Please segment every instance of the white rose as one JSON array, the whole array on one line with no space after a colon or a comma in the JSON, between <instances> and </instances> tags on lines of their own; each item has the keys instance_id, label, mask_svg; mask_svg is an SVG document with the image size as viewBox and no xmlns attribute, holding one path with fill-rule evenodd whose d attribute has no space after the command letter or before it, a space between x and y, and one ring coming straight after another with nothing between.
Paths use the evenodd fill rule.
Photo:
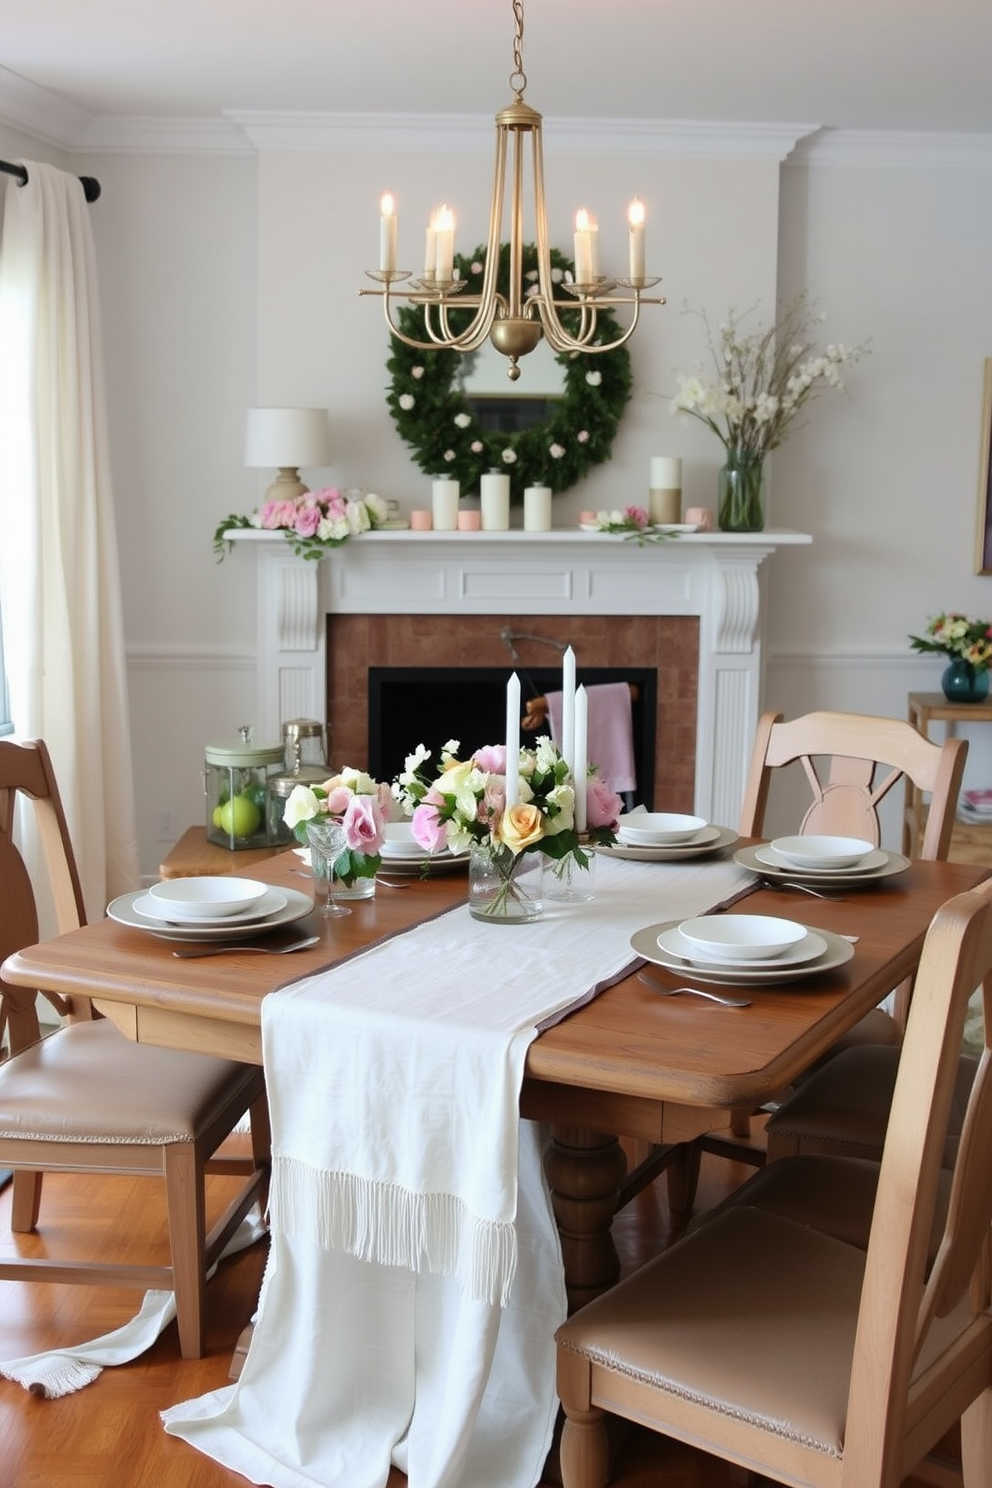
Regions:
<instances>
[{"instance_id":1,"label":"white rose","mask_svg":"<svg viewBox=\"0 0 992 1488\"><path fill-rule=\"evenodd\" d=\"M415 405L415 400L412 394L401 394L398 401L400 408L405 411L411 411Z\"/></svg>"},{"instance_id":2,"label":"white rose","mask_svg":"<svg viewBox=\"0 0 992 1488\"><path fill-rule=\"evenodd\" d=\"M455 416L454 421L457 427L461 428L465 428L469 426L471 422L471 417L469 414L462 412Z\"/></svg>"},{"instance_id":3,"label":"white rose","mask_svg":"<svg viewBox=\"0 0 992 1488\"><path fill-rule=\"evenodd\" d=\"M283 816L285 823L292 829L302 822L317 816L320 809L318 800L311 788L298 784L292 790L287 800Z\"/></svg>"}]
</instances>

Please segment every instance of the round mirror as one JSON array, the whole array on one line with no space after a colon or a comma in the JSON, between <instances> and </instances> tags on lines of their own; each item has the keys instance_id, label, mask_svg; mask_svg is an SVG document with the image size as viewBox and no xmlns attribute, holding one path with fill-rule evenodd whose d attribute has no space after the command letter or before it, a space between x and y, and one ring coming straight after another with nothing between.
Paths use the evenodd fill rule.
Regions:
<instances>
[{"instance_id":1,"label":"round mirror","mask_svg":"<svg viewBox=\"0 0 992 1488\"><path fill-rule=\"evenodd\" d=\"M387 368L392 378L387 402L397 428L424 474L456 478L463 494L478 492L482 474L495 469L510 476L511 502L521 504L526 486L547 485L554 493L574 487L590 469L608 458L624 407L631 396L632 378L626 346L605 353L553 353L542 339L535 351L521 359L521 377L515 385L505 375L510 362L487 345L471 355L443 349L419 350L393 337ZM469 257L456 256L455 267L470 293L481 287L486 251L481 247ZM397 323L405 335L424 337L422 310L406 305L397 312ZM621 331L611 310L598 310L597 340L612 341ZM524 246L524 280L537 285L537 250L532 244ZM554 282L560 283L573 268L569 260L552 248L550 255ZM509 246L502 245L498 289L506 296L509 283ZM449 311L449 323L456 332L468 325L472 310ZM560 313L568 329L577 330L578 311Z\"/></svg>"}]
</instances>

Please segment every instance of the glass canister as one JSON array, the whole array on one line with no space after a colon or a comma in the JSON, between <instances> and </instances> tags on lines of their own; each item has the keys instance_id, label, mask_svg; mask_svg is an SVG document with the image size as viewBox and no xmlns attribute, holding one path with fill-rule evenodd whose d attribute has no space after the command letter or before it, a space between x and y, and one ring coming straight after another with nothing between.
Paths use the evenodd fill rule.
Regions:
<instances>
[{"instance_id":1,"label":"glass canister","mask_svg":"<svg viewBox=\"0 0 992 1488\"><path fill-rule=\"evenodd\" d=\"M271 835L267 805L267 785L270 778L280 773L283 767L283 750L281 745L259 746L253 744L253 730L248 726L242 726L239 741L207 745L205 749L204 787L206 800L206 825L208 841L231 850L261 848L278 845L282 838Z\"/></svg>"},{"instance_id":2,"label":"glass canister","mask_svg":"<svg viewBox=\"0 0 992 1488\"><path fill-rule=\"evenodd\" d=\"M310 768L322 770L326 779L327 771L324 727L318 720L300 718L283 722L282 733L284 748L284 767L287 774L295 774Z\"/></svg>"}]
</instances>

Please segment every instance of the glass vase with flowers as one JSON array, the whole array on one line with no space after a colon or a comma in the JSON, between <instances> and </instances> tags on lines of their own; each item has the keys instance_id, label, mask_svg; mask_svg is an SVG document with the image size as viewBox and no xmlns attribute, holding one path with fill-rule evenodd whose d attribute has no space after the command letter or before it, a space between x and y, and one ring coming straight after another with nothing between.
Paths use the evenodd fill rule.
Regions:
<instances>
[{"instance_id":1,"label":"glass vase with flowers","mask_svg":"<svg viewBox=\"0 0 992 1488\"><path fill-rule=\"evenodd\" d=\"M344 831L344 846L334 864L334 895L337 899L371 897L375 891L375 875L381 864L380 850L385 838L384 826L392 807L392 796L389 784L376 782L366 772L347 766L321 785L296 785L285 802L284 819L299 842L306 844L308 823L329 818L339 819Z\"/></svg>"},{"instance_id":2,"label":"glass vase with flowers","mask_svg":"<svg viewBox=\"0 0 992 1488\"><path fill-rule=\"evenodd\" d=\"M488 745L461 759L459 741L450 741L442 748L439 766L432 766L430 752L421 744L408 758L393 787L394 794L411 818L413 836L426 851L470 852L470 914L489 923L522 923L542 914L541 874L547 859L559 864L569 859L580 868L589 863L589 848L613 842L622 802L595 774L585 781L587 831L580 834L575 825L575 784L567 764L550 738L539 738L533 748L520 748L517 763L517 801L507 807L507 753L505 745Z\"/></svg>"}]
</instances>

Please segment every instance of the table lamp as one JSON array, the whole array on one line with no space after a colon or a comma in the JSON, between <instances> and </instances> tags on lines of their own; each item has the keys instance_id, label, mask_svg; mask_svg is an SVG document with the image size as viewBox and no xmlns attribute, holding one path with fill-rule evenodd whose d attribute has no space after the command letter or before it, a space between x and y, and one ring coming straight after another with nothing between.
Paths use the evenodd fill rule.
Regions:
<instances>
[{"instance_id":1,"label":"table lamp","mask_svg":"<svg viewBox=\"0 0 992 1488\"><path fill-rule=\"evenodd\" d=\"M268 407L247 409L245 457L246 466L259 468L278 467L279 475L265 492L264 501L290 500L307 492L308 488L299 478L299 467L322 467L330 463L331 456L327 409L318 408L278 408Z\"/></svg>"}]
</instances>

